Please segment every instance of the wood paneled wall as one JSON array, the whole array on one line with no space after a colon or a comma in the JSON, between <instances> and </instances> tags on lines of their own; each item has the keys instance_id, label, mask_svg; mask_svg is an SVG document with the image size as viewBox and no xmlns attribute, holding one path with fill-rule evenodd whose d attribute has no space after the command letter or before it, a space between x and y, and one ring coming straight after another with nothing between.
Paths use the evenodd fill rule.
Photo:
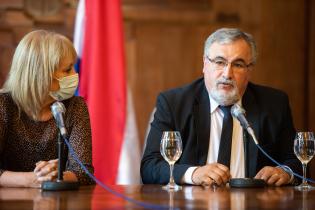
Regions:
<instances>
[{"instance_id":1,"label":"wood paneled wall","mask_svg":"<svg viewBox=\"0 0 315 210\"><path fill-rule=\"evenodd\" d=\"M63 34L72 39L73 33L74 21L76 12L77 0L0 0L0 87L2 86L10 67L11 60L16 46L22 37L29 32L36 29L43 29L52 30Z\"/></svg>"},{"instance_id":2,"label":"wood paneled wall","mask_svg":"<svg viewBox=\"0 0 315 210\"><path fill-rule=\"evenodd\" d=\"M307 128L310 130L315 131L315 81L314 83L315 77L315 1L309 0L309 5L308 10L309 18L305 19L308 25L307 30L309 42L306 43L306 47L307 59L305 61L307 65L305 79L307 82L306 90L308 95L307 99L308 100L304 102L309 104L307 108L308 112L304 114L308 115L307 116L303 116L308 120Z\"/></svg>"},{"instance_id":3,"label":"wood paneled wall","mask_svg":"<svg viewBox=\"0 0 315 210\"><path fill-rule=\"evenodd\" d=\"M148 120L155 103L156 97L160 91L188 83L202 75L202 58L204 41L211 32L221 27L239 27L255 36L258 47L258 62L252 73L252 81L284 90L289 96L295 124L297 130L315 130L315 124L312 120L315 116L314 101L315 86L311 81L315 79L314 66L314 10L314 1L275 0L228 0L223 2L219 0L207 1L154 1L138 0L137 3L131 0L124 2L123 9L126 38L126 46L129 84L132 90L135 101L136 114L140 137L143 141L148 124ZM311 169L312 175L315 175L315 163L311 163Z\"/></svg>"},{"instance_id":4,"label":"wood paneled wall","mask_svg":"<svg viewBox=\"0 0 315 210\"><path fill-rule=\"evenodd\" d=\"M284 0L259 0L255 1L247 0L228 0L223 3L219 0L207 1L154 1L138 0L136 5L135 1L129 0L122 6L125 20L126 46L128 60L129 80L135 99L140 137L144 137L150 111L154 108L156 96L160 91L187 83L202 75L202 57L204 41L210 33L221 27L239 27L254 35L257 42L259 55L257 64L252 73L252 81L281 89L287 92L290 98L296 127L300 130L308 128L308 117L305 111L305 103L308 97L305 84L306 72L306 63L305 47L307 43L305 39L305 12L307 8L304 1Z\"/></svg>"},{"instance_id":5,"label":"wood paneled wall","mask_svg":"<svg viewBox=\"0 0 315 210\"><path fill-rule=\"evenodd\" d=\"M298 130L315 130L315 98L314 72L315 64L315 3L311 0L193 0L122 0L122 8L124 21L125 43L129 86L132 91L135 107L139 134L141 143L143 143L150 115L155 105L156 95L164 90L188 83L202 75L202 64L203 44L208 35L215 30L222 27L239 27L255 36L258 46L258 62L252 73L252 81L284 90L289 96L295 124ZM51 29L64 34L72 39L77 0L0 0L0 84L1 86L8 71L15 47L22 36L29 31L39 28ZM313 167L315 173L315 163Z\"/></svg>"},{"instance_id":6,"label":"wood paneled wall","mask_svg":"<svg viewBox=\"0 0 315 210\"><path fill-rule=\"evenodd\" d=\"M314 84L315 76L315 1L311 0L307 0L308 8L307 7L305 22L307 25L305 30L307 34L306 38L308 41L305 45L305 66L306 64L304 82L305 80L305 90L307 97L305 101L301 101L306 105L305 107L303 117L307 120L307 124L305 129L310 130L315 132L315 82ZM315 179L315 160L313 159L310 163L310 172L313 179Z\"/></svg>"}]
</instances>

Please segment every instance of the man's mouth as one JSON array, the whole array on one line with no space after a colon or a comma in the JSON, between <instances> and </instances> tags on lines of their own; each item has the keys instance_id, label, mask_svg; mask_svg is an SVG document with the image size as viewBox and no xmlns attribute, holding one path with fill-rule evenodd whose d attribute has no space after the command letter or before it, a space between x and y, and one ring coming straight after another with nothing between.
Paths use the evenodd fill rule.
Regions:
<instances>
[{"instance_id":1,"label":"man's mouth","mask_svg":"<svg viewBox=\"0 0 315 210\"><path fill-rule=\"evenodd\" d=\"M227 89L233 89L234 87L234 85L230 83L220 82L220 84L219 82L217 86L220 88Z\"/></svg>"}]
</instances>

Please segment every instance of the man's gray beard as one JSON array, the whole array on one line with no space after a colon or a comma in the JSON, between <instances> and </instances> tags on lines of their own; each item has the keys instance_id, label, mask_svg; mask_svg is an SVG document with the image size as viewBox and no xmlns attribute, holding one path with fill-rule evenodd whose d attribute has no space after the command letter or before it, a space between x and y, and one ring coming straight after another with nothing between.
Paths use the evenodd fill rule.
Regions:
<instances>
[{"instance_id":1,"label":"man's gray beard","mask_svg":"<svg viewBox=\"0 0 315 210\"><path fill-rule=\"evenodd\" d=\"M230 81L227 83L232 83L233 87L234 88L230 91L219 90L218 85L223 81L217 81L215 87L210 90L210 95L218 104L222 106L226 106L234 104L240 99L240 97L238 89L234 81Z\"/></svg>"}]
</instances>

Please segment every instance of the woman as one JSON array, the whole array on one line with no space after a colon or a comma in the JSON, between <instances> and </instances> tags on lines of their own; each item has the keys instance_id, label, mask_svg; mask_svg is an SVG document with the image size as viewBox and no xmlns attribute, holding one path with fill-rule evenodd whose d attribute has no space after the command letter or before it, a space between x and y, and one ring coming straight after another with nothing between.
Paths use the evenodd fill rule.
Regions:
<instances>
[{"instance_id":1,"label":"woman","mask_svg":"<svg viewBox=\"0 0 315 210\"><path fill-rule=\"evenodd\" d=\"M8 77L0 94L0 186L7 187L40 187L43 181L54 181L57 176L57 139L59 131L49 107L56 101L62 101L66 107L65 120L69 141L80 159L89 171L93 173L91 146L91 134L88 110L84 100L80 97L73 96L78 84L78 76L73 67L76 57L76 53L71 42L65 37L59 34L42 30L29 32L20 42L16 49ZM63 175L64 181L78 181L82 184L89 184L93 183L71 156L65 152L67 159L66 169Z\"/></svg>"}]
</instances>

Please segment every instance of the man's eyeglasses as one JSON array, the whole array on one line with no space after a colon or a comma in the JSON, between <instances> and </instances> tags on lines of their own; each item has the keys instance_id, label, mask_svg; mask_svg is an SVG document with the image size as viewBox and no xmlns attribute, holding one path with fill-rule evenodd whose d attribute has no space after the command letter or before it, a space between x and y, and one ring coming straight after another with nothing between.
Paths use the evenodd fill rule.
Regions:
<instances>
[{"instance_id":1,"label":"man's eyeglasses","mask_svg":"<svg viewBox=\"0 0 315 210\"><path fill-rule=\"evenodd\" d=\"M253 65L253 63L246 64L243 60L237 60L232 62L228 62L226 59L220 58L216 58L212 59L207 56L206 57L214 66L216 68L214 69L219 71L224 70L228 67L229 64L231 64L231 69L232 67L233 71L243 72Z\"/></svg>"}]
</instances>

